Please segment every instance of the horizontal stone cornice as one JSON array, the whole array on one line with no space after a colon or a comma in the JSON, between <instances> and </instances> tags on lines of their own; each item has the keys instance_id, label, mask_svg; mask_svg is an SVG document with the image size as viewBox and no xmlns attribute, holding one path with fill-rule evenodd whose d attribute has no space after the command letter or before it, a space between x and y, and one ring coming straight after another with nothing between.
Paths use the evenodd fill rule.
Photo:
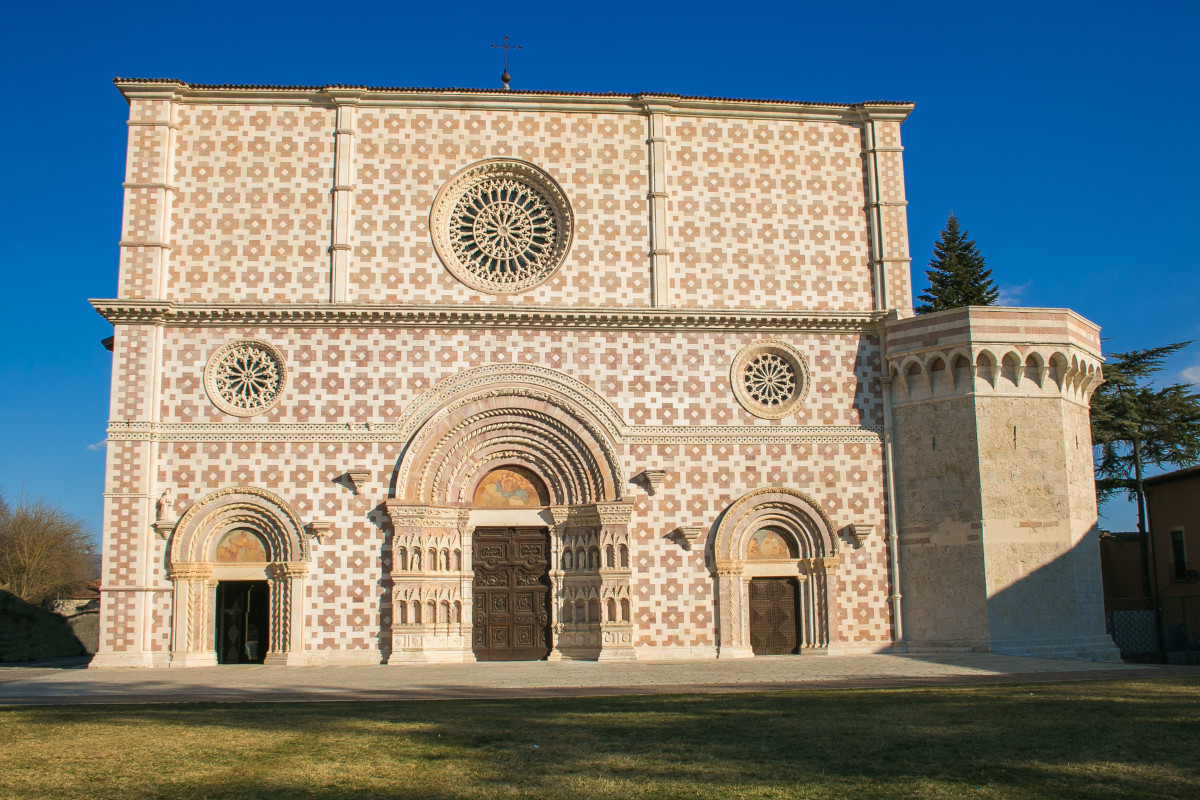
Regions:
<instances>
[{"instance_id":1,"label":"horizontal stone cornice","mask_svg":"<svg viewBox=\"0 0 1200 800\"><path fill-rule=\"evenodd\" d=\"M186 103L280 104L331 108L341 105L417 108L484 109L601 113L608 112L693 114L707 116L839 121L854 124L869 120L904 120L913 109L913 103L893 101L872 101L850 104L757 99L685 96L669 93L594 93L547 91L497 91L451 88L331 86L197 85L170 79L118 79L114 83L126 99L155 99Z\"/></svg>"},{"instance_id":2,"label":"horizontal stone cornice","mask_svg":"<svg viewBox=\"0 0 1200 800\"><path fill-rule=\"evenodd\" d=\"M442 305L296 303L290 304L221 304L179 303L157 300L91 299L94 309L112 323L165 323L178 326L259 325L275 327L322 326L555 329L578 330L645 330L786 331L835 331L858 332L879 330L888 312L879 311L764 312L756 310L565 307L462 307Z\"/></svg>"},{"instance_id":3,"label":"horizontal stone cornice","mask_svg":"<svg viewBox=\"0 0 1200 800\"><path fill-rule=\"evenodd\" d=\"M218 442L402 442L404 434L400 425L392 422L370 423L175 423L125 420L109 422L108 441ZM882 426L681 425L675 426L625 425L618 433L625 444L684 444L855 443L878 444L882 438Z\"/></svg>"}]
</instances>

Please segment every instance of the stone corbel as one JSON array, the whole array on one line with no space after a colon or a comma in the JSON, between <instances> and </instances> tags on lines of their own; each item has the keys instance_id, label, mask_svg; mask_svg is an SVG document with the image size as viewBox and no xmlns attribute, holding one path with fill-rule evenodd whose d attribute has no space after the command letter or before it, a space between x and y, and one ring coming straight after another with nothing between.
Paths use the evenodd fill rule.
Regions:
<instances>
[{"instance_id":1,"label":"stone corbel","mask_svg":"<svg viewBox=\"0 0 1200 800\"><path fill-rule=\"evenodd\" d=\"M699 538L704 532L705 528L701 526L680 526L668 533L668 538L675 540L685 550L691 550L693 542Z\"/></svg>"},{"instance_id":2,"label":"stone corbel","mask_svg":"<svg viewBox=\"0 0 1200 800\"><path fill-rule=\"evenodd\" d=\"M309 534L320 543L324 543L325 539L332 535L332 523L328 521L312 521L307 526Z\"/></svg>"},{"instance_id":3,"label":"stone corbel","mask_svg":"<svg viewBox=\"0 0 1200 800\"><path fill-rule=\"evenodd\" d=\"M652 496L657 494L662 485L667 471L660 469L646 469L641 474L642 480L646 488L648 494Z\"/></svg>"},{"instance_id":4,"label":"stone corbel","mask_svg":"<svg viewBox=\"0 0 1200 800\"><path fill-rule=\"evenodd\" d=\"M152 527L159 537L164 541L168 540L170 536L177 524L178 520L173 521L169 521L165 519L158 519L152 523Z\"/></svg>"},{"instance_id":5,"label":"stone corbel","mask_svg":"<svg viewBox=\"0 0 1200 800\"><path fill-rule=\"evenodd\" d=\"M347 470L346 474L353 485L355 494L361 494L371 476L371 471L364 469Z\"/></svg>"},{"instance_id":6,"label":"stone corbel","mask_svg":"<svg viewBox=\"0 0 1200 800\"><path fill-rule=\"evenodd\" d=\"M843 532L849 537L853 539L856 548L862 548L866 540L875 526L865 523L854 523L848 525L843 528Z\"/></svg>"}]
</instances>

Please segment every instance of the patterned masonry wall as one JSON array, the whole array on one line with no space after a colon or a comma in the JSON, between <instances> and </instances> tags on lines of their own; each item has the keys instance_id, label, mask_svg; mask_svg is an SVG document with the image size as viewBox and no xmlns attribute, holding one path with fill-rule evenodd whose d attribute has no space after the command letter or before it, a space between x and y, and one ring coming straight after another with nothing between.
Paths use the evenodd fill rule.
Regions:
<instances>
[{"instance_id":1,"label":"patterned masonry wall","mask_svg":"<svg viewBox=\"0 0 1200 800\"><path fill-rule=\"evenodd\" d=\"M495 363L533 364L558 369L596 388L633 426L694 425L709 433L727 425L756 425L766 432L780 425L875 426L883 420L878 386L867 379L880 363L875 338L826 334L794 337L792 342L810 363L815 391L795 415L777 421L757 420L735 403L728 386L730 356L758 335L574 333L352 329L170 329L164 341L162 403L164 423L219 425L229 420L205 398L201 375L209 354L230 338L255 335L279 347L291 368L288 394L261 422L387 424L430 386L465 369ZM624 455L627 476L651 467L669 470L663 488L653 498L632 487L635 646L703 648L715 644L712 584L701 544L688 553L664 537L679 525L712 526L720 512L746 492L764 485L796 486L816 498L838 525L868 521L876 528L862 551L846 545L837 612L847 643L886 643L889 633L881 451L878 444L825 442L806 444L629 444ZM174 487L176 514L214 489L232 485L258 486L282 495L302 517L332 520L336 536L314 547L314 570L309 582L309 633L312 648L372 649L388 631L388 611L381 579L391 568L384 537L391 524L380 510L403 446L401 442L217 442L165 442L157 446L155 484ZM371 469L370 488L357 496L334 480L351 468ZM169 596L162 558L154 558L159 614L167 615ZM108 580L115 586L126 578L124 559L113 558ZM168 631L156 627L155 649L168 647ZM111 543L127 552L131 543L122 538ZM129 519L112 520L128 531ZM144 444L127 442L113 452Z\"/></svg>"},{"instance_id":2,"label":"patterned masonry wall","mask_svg":"<svg viewBox=\"0 0 1200 800\"><path fill-rule=\"evenodd\" d=\"M683 309L856 314L910 306L899 124L906 110L867 123L858 111L752 116L675 112L665 115L661 186L652 186L650 117L635 104L582 111L539 107L334 106L328 98L207 96L181 101L151 88L132 98L119 298L199 304L327 304L338 290L331 269L336 240L346 242L345 303L359 304L645 309L653 304L654 269L666 269L669 305ZM767 485L795 487L813 498L839 529L851 523L871 529L861 549L847 536L833 580L831 622L846 646L877 650L890 642L883 458L878 432L883 422L879 328L861 321L849 325L722 333L682 324L650 333L621 329L572 330L355 326L116 325L105 532L103 640L110 652L166 654L171 649L172 601L165 542L154 533L155 502L168 487L173 493L170 520L216 489L243 484L276 493L304 519L331 522L331 537L315 542L304 604L306 647L314 653L376 653L390 641L388 517L384 510L404 444L382 431L440 381L477 367L504 363L547 368L584 383L610 404L630 434L618 451L626 477L650 468L668 471L655 495L629 484L634 644L642 655L711 655L717 641L715 585L704 550L719 515L743 494ZM533 163L561 185L575 214L574 241L564 265L544 284L515 296L484 293L459 283L442 265L430 241L429 210L440 187L460 170L488 158L515 158ZM280 350L289 375L279 404L250 419L231 418L213 405L204 388L204 365L221 344L238 337L262 339ZM806 359L813 379L806 401L783 419L760 419L738 404L729 385L731 360L743 346L766 338L786 340ZM876 299L872 282L871 211L877 208L886 297ZM682 525L707 530L688 552L666 535ZM341 426L365 435L307 435L296 426ZM350 469L367 469L371 478L354 493L342 476ZM331 194L345 201L347 225L343 241ZM803 435L774 433L793 426L816 427ZM728 426L746 426L756 433L731 435ZM656 442L660 431L687 433Z\"/></svg>"},{"instance_id":3,"label":"patterned masonry wall","mask_svg":"<svg viewBox=\"0 0 1200 800\"><path fill-rule=\"evenodd\" d=\"M646 115L637 111L599 113L401 108L357 110L351 171L353 181L347 302L369 303L448 303L644 307L651 304ZM133 101L131 119L176 118L169 139L160 124L131 127L126 214L124 241L168 244L172 248L163 297L182 302L326 302L330 297L329 258L336 116L332 109L285 105L177 104L171 112L158 101ZM768 302L778 310L864 310L872 307L861 124L809 120L729 119L681 115L668 118L666 169L668 239L676 244L669 285L675 305L692 308L761 308ZM428 216L435 193L454 173L480 160L501 157L526 160L547 171L564 189L578 218L574 243L565 266L543 286L515 296L498 296L466 288L443 268L429 241ZM881 237L889 258L887 307L910 308L899 122L878 122L880 158L880 193L886 200ZM154 297L156 258L153 248L130 248L123 259L122 297ZM152 180L165 171L169 194Z\"/></svg>"}]
</instances>

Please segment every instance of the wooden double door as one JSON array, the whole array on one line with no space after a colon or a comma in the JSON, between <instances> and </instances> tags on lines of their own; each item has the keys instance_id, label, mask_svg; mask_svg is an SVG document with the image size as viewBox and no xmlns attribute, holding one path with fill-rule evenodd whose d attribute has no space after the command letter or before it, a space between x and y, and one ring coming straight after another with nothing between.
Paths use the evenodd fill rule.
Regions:
<instances>
[{"instance_id":1,"label":"wooden double door","mask_svg":"<svg viewBox=\"0 0 1200 800\"><path fill-rule=\"evenodd\" d=\"M755 578L750 581L749 590L750 629L751 647L755 655L788 654L799 652L799 636L800 610L798 584L797 578Z\"/></svg>"},{"instance_id":2,"label":"wooden double door","mask_svg":"<svg viewBox=\"0 0 1200 800\"><path fill-rule=\"evenodd\" d=\"M473 533L473 614L472 649L478 661L541 660L550 653L550 592L549 569L550 543L548 529L531 527L479 527Z\"/></svg>"}]
</instances>

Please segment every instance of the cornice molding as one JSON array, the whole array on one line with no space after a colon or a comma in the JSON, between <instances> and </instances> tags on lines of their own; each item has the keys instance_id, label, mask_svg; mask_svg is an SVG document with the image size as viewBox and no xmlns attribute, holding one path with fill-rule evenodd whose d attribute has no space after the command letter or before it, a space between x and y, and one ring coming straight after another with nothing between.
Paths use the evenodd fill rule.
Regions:
<instances>
[{"instance_id":1,"label":"cornice molding","mask_svg":"<svg viewBox=\"0 0 1200 800\"><path fill-rule=\"evenodd\" d=\"M484 109L589 112L665 113L766 119L831 120L854 124L867 120L890 119L903 121L913 109L913 103L894 101L870 101L852 104L740 98L706 97L650 92L628 93L594 93L551 91L514 91L408 87L224 85L191 84L173 79L118 78L113 82L128 102L135 99L166 100L183 103L283 104L329 108L339 105L420 108Z\"/></svg>"},{"instance_id":2,"label":"cornice molding","mask_svg":"<svg viewBox=\"0 0 1200 800\"><path fill-rule=\"evenodd\" d=\"M396 423L155 423L148 421L112 420L108 428L108 440L112 442L133 441L178 442L283 442L402 443L412 434ZM765 424L738 426L652 426L622 425L617 434L623 444L756 444L881 443L883 431L882 426L786 426Z\"/></svg>"},{"instance_id":3,"label":"cornice molding","mask_svg":"<svg viewBox=\"0 0 1200 800\"><path fill-rule=\"evenodd\" d=\"M563 330L617 330L808 331L877 332L888 315L887 311L848 312L844 311L768 312L756 310L565 307L473 307L420 305L303 303L287 304L180 304L159 300L117 299L90 299L93 308L111 323L192 326L267 326L272 327L327 326L550 329Z\"/></svg>"}]
</instances>

